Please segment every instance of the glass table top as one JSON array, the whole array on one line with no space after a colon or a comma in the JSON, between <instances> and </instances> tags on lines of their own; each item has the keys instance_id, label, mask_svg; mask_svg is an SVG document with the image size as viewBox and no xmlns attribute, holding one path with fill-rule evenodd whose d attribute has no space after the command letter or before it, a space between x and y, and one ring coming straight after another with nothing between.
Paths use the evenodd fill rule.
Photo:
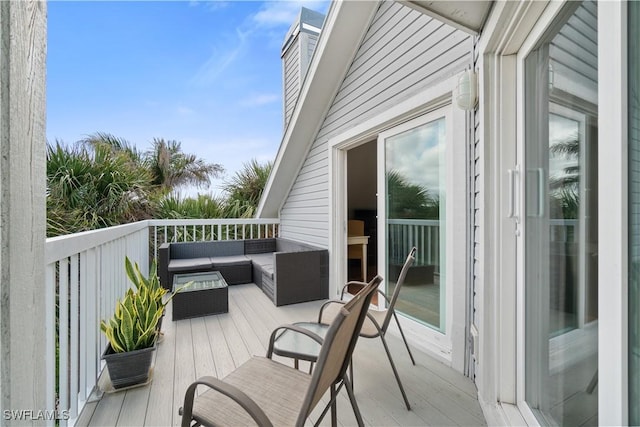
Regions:
<instances>
[{"instance_id":1,"label":"glass table top","mask_svg":"<svg viewBox=\"0 0 640 427\"><path fill-rule=\"evenodd\" d=\"M273 351L276 355L298 359L312 362L316 361L320 351L321 345L310 337L292 330L284 330L276 339L274 343ZM324 339L329 326L314 322L298 322L293 325L309 330Z\"/></svg>"},{"instance_id":2,"label":"glass table top","mask_svg":"<svg viewBox=\"0 0 640 427\"><path fill-rule=\"evenodd\" d=\"M183 288L180 292L200 291L200 290L215 289L227 287L227 284L220 272L214 271L215 272L193 273L187 273L174 275L173 289L174 291L179 288L190 282L193 282L191 284Z\"/></svg>"}]
</instances>

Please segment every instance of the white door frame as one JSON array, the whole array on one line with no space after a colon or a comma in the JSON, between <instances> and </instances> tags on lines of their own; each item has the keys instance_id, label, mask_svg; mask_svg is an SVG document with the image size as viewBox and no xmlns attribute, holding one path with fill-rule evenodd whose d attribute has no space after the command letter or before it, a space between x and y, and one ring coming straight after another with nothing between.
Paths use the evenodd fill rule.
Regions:
<instances>
[{"instance_id":1,"label":"white door frame","mask_svg":"<svg viewBox=\"0 0 640 427\"><path fill-rule=\"evenodd\" d=\"M481 403L489 424L539 424L524 400L524 320L523 257L518 255L512 264L496 261L514 245L516 234L524 232L517 207L510 213L509 200L518 199L524 190L524 181L518 178L518 166L524 164L522 152L512 159L510 145L524 140L523 104L524 100L523 59L533 48L566 2L496 3L478 44L480 84L479 131L484 175L481 180L485 203L479 222L484 229L483 254L476 309L480 311L477 381ZM599 371L608 373L600 376L598 385L599 423L609 425L626 425L628 421L628 288L628 197L627 150L628 146L627 109L627 39L626 4L622 2L598 2L598 59L599 93L598 137L601 142L598 149L599 175L599 283L607 283L606 290L600 287L598 299L599 310L598 355ZM517 109L509 108L509 93L515 93ZM523 253L523 242L519 241L514 249L519 254ZM509 177L514 180L515 190L510 192ZM517 285L509 282L517 271Z\"/></svg>"},{"instance_id":2,"label":"white door frame","mask_svg":"<svg viewBox=\"0 0 640 427\"><path fill-rule=\"evenodd\" d=\"M598 68L599 88L598 99L599 115L598 120L599 226L599 283L607 286L600 286L598 298L599 314L598 353L599 380L598 385L599 425L628 425L629 408L628 383L628 187L628 156L627 19L627 2L598 2Z\"/></svg>"},{"instance_id":3,"label":"white door frame","mask_svg":"<svg viewBox=\"0 0 640 427\"><path fill-rule=\"evenodd\" d=\"M346 234L347 215L346 208L347 192L346 177L347 151L360 145L376 139L379 134L416 118L443 108L450 108L453 123L452 136L456 144L452 144L451 157L457 156L463 167L466 167L467 127L466 112L452 106L452 96L457 79L454 77L434 85L426 89L386 111L328 140L329 151L330 247L333 261L330 276L330 295L335 296L339 293L338 284L346 283L347 274L346 253ZM456 287L449 299L447 310L449 337L424 326L400 316L403 328L409 340L415 345L463 373L464 368L465 339L465 307L467 274L466 215L466 172L459 170L448 179L451 185L461 185L463 190L451 191L451 202L456 204L455 208L448 209L448 223L461 222L451 233L456 235L454 243L449 245L451 251L457 251L447 257L450 263L456 262L456 269L448 265L450 280L458 280L461 285ZM385 272L381 262L378 272L384 277ZM452 309L454 299L459 306L457 310ZM379 246L379 251L384 251L384 245Z\"/></svg>"}]
</instances>

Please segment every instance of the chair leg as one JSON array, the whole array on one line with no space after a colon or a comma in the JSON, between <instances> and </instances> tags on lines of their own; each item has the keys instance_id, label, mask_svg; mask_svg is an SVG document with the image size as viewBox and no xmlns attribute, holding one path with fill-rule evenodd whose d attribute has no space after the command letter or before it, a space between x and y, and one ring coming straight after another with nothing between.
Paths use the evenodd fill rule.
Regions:
<instances>
[{"instance_id":1,"label":"chair leg","mask_svg":"<svg viewBox=\"0 0 640 427\"><path fill-rule=\"evenodd\" d=\"M333 384L330 389L331 401L332 399L331 408L331 425L332 427L336 427L337 425L337 397L336 388L335 384Z\"/></svg>"},{"instance_id":2,"label":"chair leg","mask_svg":"<svg viewBox=\"0 0 640 427\"><path fill-rule=\"evenodd\" d=\"M405 391L403 387L398 373L394 363L384 336L385 335L380 335L381 339L394 374L399 387L403 397L407 410L410 410L410 404L406 395Z\"/></svg>"},{"instance_id":3,"label":"chair leg","mask_svg":"<svg viewBox=\"0 0 640 427\"><path fill-rule=\"evenodd\" d=\"M351 384L348 378L343 378L343 382L345 383L345 387L347 391L349 398L351 404L357 421L359 427L363 427L364 423L356 401L355 396L353 390L353 384Z\"/></svg>"},{"instance_id":4,"label":"chair leg","mask_svg":"<svg viewBox=\"0 0 640 427\"><path fill-rule=\"evenodd\" d=\"M588 394L592 394L594 390L598 383L598 370L596 370L586 390L587 395Z\"/></svg>"},{"instance_id":5,"label":"chair leg","mask_svg":"<svg viewBox=\"0 0 640 427\"><path fill-rule=\"evenodd\" d=\"M404 342L406 348L408 352L413 365L415 366L416 364L413 356L401 326L396 314L394 310L393 314L395 319L402 338Z\"/></svg>"},{"instance_id":6,"label":"chair leg","mask_svg":"<svg viewBox=\"0 0 640 427\"><path fill-rule=\"evenodd\" d=\"M353 389L354 380L353 367L353 359L352 359L349 364L349 372L350 384L352 391Z\"/></svg>"}]
</instances>

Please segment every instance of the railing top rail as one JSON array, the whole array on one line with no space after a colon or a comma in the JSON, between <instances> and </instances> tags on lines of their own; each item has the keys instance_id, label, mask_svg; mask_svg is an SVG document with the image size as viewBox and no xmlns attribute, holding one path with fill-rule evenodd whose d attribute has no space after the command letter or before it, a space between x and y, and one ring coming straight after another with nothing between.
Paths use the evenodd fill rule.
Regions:
<instances>
[{"instance_id":1,"label":"railing top rail","mask_svg":"<svg viewBox=\"0 0 640 427\"><path fill-rule=\"evenodd\" d=\"M387 219L387 223L395 225L439 225L441 221L437 220L414 219Z\"/></svg>"},{"instance_id":2,"label":"railing top rail","mask_svg":"<svg viewBox=\"0 0 640 427\"><path fill-rule=\"evenodd\" d=\"M210 225L252 225L279 224L280 220L278 218L266 219L245 219L223 218L218 219L156 219L148 220L150 226L177 226Z\"/></svg>"},{"instance_id":3,"label":"railing top rail","mask_svg":"<svg viewBox=\"0 0 640 427\"><path fill-rule=\"evenodd\" d=\"M45 263L48 264L68 257L75 254L98 246L142 230L151 226L180 226L225 225L264 225L279 224L279 219L244 219L225 218L221 219L158 219L146 220L100 229L49 238L46 239L45 250Z\"/></svg>"},{"instance_id":4,"label":"railing top rail","mask_svg":"<svg viewBox=\"0 0 640 427\"><path fill-rule=\"evenodd\" d=\"M555 219L551 218L550 220L549 218L549 224L552 225L570 225L574 226L578 224L580 220L576 219Z\"/></svg>"},{"instance_id":5,"label":"railing top rail","mask_svg":"<svg viewBox=\"0 0 640 427\"><path fill-rule=\"evenodd\" d=\"M68 235L58 236L46 239L45 250L45 264L49 264L78 253L118 239L149 227L148 220L133 223L120 225L106 228L76 233Z\"/></svg>"}]
</instances>

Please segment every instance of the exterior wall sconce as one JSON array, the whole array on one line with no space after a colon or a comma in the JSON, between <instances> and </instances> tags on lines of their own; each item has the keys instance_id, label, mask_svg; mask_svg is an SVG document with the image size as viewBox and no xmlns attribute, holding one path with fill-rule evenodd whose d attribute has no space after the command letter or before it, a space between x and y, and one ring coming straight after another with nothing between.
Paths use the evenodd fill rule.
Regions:
<instances>
[{"instance_id":1,"label":"exterior wall sconce","mask_svg":"<svg viewBox=\"0 0 640 427\"><path fill-rule=\"evenodd\" d=\"M473 110L477 102L477 75L473 70L469 69L464 71L459 75L454 96L456 104L460 109L468 111Z\"/></svg>"}]
</instances>

